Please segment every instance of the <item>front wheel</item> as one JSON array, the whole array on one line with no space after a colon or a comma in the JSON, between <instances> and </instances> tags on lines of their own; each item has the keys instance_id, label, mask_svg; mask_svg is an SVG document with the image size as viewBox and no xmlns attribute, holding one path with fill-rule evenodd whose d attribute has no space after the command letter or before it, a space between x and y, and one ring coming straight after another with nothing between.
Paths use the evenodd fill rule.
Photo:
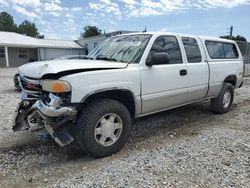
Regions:
<instances>
[{"instance_id":1,"label":"front wheel","mask_svg":"<svg viewBox=\"0 0 250 188\"><path fill-rule=\"evenodd\" d=\"M218 97L213 99L211 99L211 107L212 111L218 113L222 114L228 112L231 108L233 102L234 96L234 87L229 83L224 83L223 87Z\"/></svg>"},{"instance_id":2,"label":"front wheel","mask_svg":"<svg viewBox=\"0 0 250 188\"><path fill-rule=\"evenodd\" d=\"M76 139L82 149L84 149L87 153L96 158L108 156L117 152L121 149L126 142L129 136L131 128L131 117L129 112L125 106L119 102L114 100L108 99L101 99L88 104L78 117Z\"/></svg>"}]
</instances>

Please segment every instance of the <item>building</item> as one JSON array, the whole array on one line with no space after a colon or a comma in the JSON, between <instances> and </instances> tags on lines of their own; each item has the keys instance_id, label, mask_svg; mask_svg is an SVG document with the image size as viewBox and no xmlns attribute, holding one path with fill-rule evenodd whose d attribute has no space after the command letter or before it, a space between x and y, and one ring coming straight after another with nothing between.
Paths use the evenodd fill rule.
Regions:
<instances>
[{"instance_id":1,"label":"building","mask_svg":"<svg viewBox=\"0 0 250 188\"><path fill-rule=\"evenodd\" d=\"M49 60L65 55L82 55L85 53L83 47L75 41L62 40L40 39L34 38L16 33L12 32L0 32L0 67L14 67L22 65L26 63L34 61Z\"/></svg>"},{"instance_id":2,"label":"building","mask_svg":"<svg viewBox=\"0 0 250 188\"><path fill-rule=\"evenodd\" d=\"M134 33L134 31L114 31L116 32L107 33L91 37L80 39L76 42L79 44L82 46L83 46L84 50L84 54L87 55L95 48L99 46L103 41L112 36L114 36L122 34L130 33Z\"/></svg>"}]
</instances>

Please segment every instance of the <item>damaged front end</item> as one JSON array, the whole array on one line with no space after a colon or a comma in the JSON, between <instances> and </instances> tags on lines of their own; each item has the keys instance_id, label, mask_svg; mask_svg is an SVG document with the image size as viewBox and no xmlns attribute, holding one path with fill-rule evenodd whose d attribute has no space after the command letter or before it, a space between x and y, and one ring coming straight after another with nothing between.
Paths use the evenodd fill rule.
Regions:
<instances>
[{"instance_id":1,"label":"damaged front end","mask_svg":"<svg viewBox=\"0 0 250 188\"><path fill-rule=\"evenodd\" d=\"M60 94L44 91L42 90L41 81L39 80L34 80L27 78L23 76L19 76L19 81L22 91L21 101L16 111L16 117L15 115L13 130L16 131L27 130L32 131L37 131L42 129L46 129L47 131L61 147L67 145L73 141L72 137L65 129L65 125L71 121L73 121L76 116L77 112L75 108L66 103L70 95L71 94L67 93L67 97L58 95Z\"/></svg>"}]
</instances>

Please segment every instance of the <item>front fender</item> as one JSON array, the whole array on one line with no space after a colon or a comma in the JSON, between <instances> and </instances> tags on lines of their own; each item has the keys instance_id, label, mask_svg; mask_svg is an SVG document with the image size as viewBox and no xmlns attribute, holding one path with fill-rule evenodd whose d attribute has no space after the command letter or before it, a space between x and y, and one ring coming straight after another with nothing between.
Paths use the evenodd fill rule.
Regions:
<instances>
[{"instance_id":1,"label":"front fender","mask_svg":"<svg viewBox=\"0 0 250 188\"><path fill-rule=\"evenodd\" d=\"M140 76L139 65L131 65L130 67L125 69L107 70L79 73L70 75L60 78L60 80L64 80L70 83L72 88L71 101L71 103L78 103L82 102L82 99L88 95L94 92L99 91L113 89L113 88L126 89L132 92L135 96L135 97L140 96Z\"/></svg>"}]
</instances>

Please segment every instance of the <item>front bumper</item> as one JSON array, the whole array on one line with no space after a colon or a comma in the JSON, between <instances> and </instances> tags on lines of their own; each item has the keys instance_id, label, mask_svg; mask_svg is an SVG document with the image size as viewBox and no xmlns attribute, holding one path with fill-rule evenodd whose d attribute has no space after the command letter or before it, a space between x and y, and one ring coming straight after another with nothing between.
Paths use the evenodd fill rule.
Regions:
<instances>
[{"instance_id":1,"label":"front bumper","mask_svg":"<svg viewBox=\"0 0 250 188\"><path fill-rule=\"evenodd\" d=\"M14 79L14 87L19 91L21 91L21 88L19 84L19 77L18 79L19 75L20 74L15 74L13 81Z\"/></svg>"},{"instance_id":2,"label":"front bumper","mask_svg":"<svg viewBox=\"0 0 250 188\"><path fill-rule=\"evenodd\" d=\"M42 129L46 129L47 131L61 147L67 145L73 141L72 136L66 131L64 126L70 121L74 119L77 113L75 107L67 106L61 106L62 100L58 97L51 93L50 93L48 97L50 102L44 102L40 99L36 97L30 97L29 93L22 92L21 102L18 107L16 111L16 117L15 115L13 130L16 131L25 130L36 131Z\"/></svg>"}]
</instances>

